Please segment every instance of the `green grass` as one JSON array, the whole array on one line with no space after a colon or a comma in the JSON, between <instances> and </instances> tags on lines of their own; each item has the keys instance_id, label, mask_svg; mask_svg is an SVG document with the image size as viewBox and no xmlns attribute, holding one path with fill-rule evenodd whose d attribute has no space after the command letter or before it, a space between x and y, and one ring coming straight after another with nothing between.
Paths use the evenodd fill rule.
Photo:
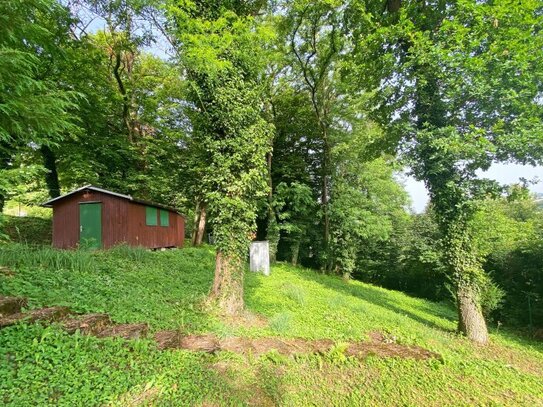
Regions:
<instances>
[{"instance_id":1,"label":"green grass","mask_svg":"<svg viewBox=\"0 0 543 407\"><path fill-rule=\"evenodd\" d=\"M0 293L27 296L31 308L53 305L69 306L75 312L107 312L116 322L148 322L153 330L181 328L191 331L208 330L213 323L213 319L202 313L196 305L209 290L209 282L213 276L213 256L210 249L184 249L181 256L178 250L155 252L139 248L118 247L108 251L93 252L83 250L75 251L59 250L43 247L36 247L19 244L10 244L0 248L0 263L17 271L15 277L0 279Z\"/></svg>"},{"instance_id":2,"label":"green grass","mask_svg":"<svg viewBox=\"0 0 543 407\"><path fill-rule=\"evenodd\" d=\"M212 332L225 335L333 338L338 344L329 354L288 358L272 352L259 358L223 353L212 355L182 351L158 351L151 340L126 341L111 339L104 340L65 333L57 326L22 325L0 330L0 402L9 405L370 405L543 405L543 346L508 331L492 332L492 345L486 348L477 347L455 334L455 312L446 304L438 304L358 282L346 282L339 278L281 264L274 266L270 277L250 273L246 274L246 303L249 310L264 316L269 323L265 326L248 327L226 324L204 310L201 305L213 279L213 251L209 247L157 252L121 247L105 252L62 251L16 244L0 246L0 265L8 266L15 272L14 276L0 276L0 294L28 296L31 308L47 305L66 305L79 312L108 312L116 322L149 322L152 331L179 328L187 332ZM370 357L362 360L344 357L342 342L368 338L372 331L379 331L399 343L421 346L442 355L442 360L419 361Z\"/></svg>"}]
</instances>

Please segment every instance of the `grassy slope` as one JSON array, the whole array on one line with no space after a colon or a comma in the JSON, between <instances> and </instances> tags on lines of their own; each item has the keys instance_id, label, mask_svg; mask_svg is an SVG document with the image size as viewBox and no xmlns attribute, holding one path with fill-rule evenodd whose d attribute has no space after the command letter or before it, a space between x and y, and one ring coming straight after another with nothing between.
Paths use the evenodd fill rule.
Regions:
<instances>
[{"instance_id":1,"label":"grassy slope","mask_svg":"<svg viewBox=\"0 0 543 407\"><path fill-rule=\"evenodd\" d=\"M0 214L0 236L5 233L9 237L11 241L23 243L29 242L43 244L51 244L51 233L52 221L51 217L45 217L33 216L21 217L5 215Z\"/></svg>"},{"instance_id":2,"label":"grassy slope","mask_svg":"<svg viewBox=\"0 0 543 407\"><path fill-rule=\"evenodd\" d=\"M493 344L487 348L477 348L454 334L454 312L447 306L409 297L403 294L356 282L346 283L338 278L316 274L312 271L280 265L273 268L271 278L247 273L246 302L250 310L266 316L270 324L261 328L225 324L202 310L198 305L211 285L213 270L213 253L209 248L151 252L121 248L102 253L62 252L10 244L0 248L0 265L9 265L17 273L10 277L0 275L0 294L29 296L31 308L46 305L67 305L80 312L107 312L118 322L149 322L152 330L179 328L187 332L213 332L225 336L230 335L332 338L338 341L364 339L373 331L381 331L400 343L417 344L441 354L444 360L417 361L371 357L358 360L343 357L339 349L324 356L311 356L289 359L273 353L257 359L225 353L211 355L177 351L158 352L151 341L105 340L66 334L57 327L17 326L0 331L0 401L14 405L134 404L183 405L309 405L450 405L495 404L543 405L543 346L510 334L492 334Z\"/></svg>"}]
</instances>

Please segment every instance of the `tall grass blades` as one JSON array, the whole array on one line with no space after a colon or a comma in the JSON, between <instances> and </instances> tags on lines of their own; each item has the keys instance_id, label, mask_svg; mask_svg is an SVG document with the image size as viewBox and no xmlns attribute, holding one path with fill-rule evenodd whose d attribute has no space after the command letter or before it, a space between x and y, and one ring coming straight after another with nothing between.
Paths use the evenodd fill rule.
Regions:
<instances>
[{"instance_id":1,"label":"tall grass blades","mask_svg":"<svg viewBox=\"0 0 543 407\"><path fill-rule=\"evenodd\" d=\"M114 247L109 250L109 253L116 257L140 263L146 259L151 257L152 253L150 250L145 248L141 246L129 246L125 244L121 244Z\"/></svg>"},{"instance_id":2,"label":"tall grass blades","mask_svg":"<svg viewBox=\"0 0 543 407\"><path fill-rule=\"evenodd\" d=\"M58 269L68 270L74 272L93 272L95 268L93 256L91 252L80 250L74 250L70 251L64 250L59 250L48 247L38 247L25 244L11 244L0 246L0 264L6 266L14 268L35 268Z\"/></svg>"}]
</instances>

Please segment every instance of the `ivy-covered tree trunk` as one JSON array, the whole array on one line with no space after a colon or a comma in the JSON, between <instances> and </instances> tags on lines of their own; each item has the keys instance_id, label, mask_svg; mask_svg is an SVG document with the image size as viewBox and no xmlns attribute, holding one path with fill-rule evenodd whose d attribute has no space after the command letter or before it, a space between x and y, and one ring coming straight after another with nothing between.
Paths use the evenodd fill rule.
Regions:
<instances>
[{"instance_id":1,"label":"ivy-covered tree trunk","mask_svg":"<svg viewBox=\"0 0 543 407\"><path fill-rule=\"evenodd\" d=\"M269 243L269 254L271 263L276 263L276 258L278 245L280 238L280 231L276 216L275 210L273 206L273 190L272 167L272 152L270 151L267 155L266 159L267 161L268 194L268 208L266 234L266 239Z\"/></svg>"},{"instance_id":2,"label":"ivy-covered tree trunk","mask_svg":"<svg viewBox=\"0 0 543 407\"><path fill-rule=\"evenodd\" d=\"M267 232L266 239L269 243L269 254L271 263L276 263L277 251L280 238L280 231L275 212L272 207L269 210L268 217Z\"/></svg>"},{"instance_id":3,"label":"ivy-covered tree trunk","mask_svg":"<svg viewBox=\"0 0 543 407\"><path fill-rule=\"evenodd\" d=\"M56 158L54 153L47 145L43 145L40 147L40 151L43 158L44 166L47 170L45 177L46 184L48 188L49 194L51 198L55 198L60 196L60 186L57 169L56 162Z\"/></svg>"},{"instance_id":4,"label":"ivy-covered tree trunk","mask_svg":"<svg viewBox=\"0 0 543 407\"><path fill-rule=\"evenodd\" d=\"M442 150L442 144L447 136L446 107L441 95L440 82L431 68L425 64L417 64L413 67L418 81L415 111L418 118L417 125L418 131L413 168L418 172L419 178L424 180L430 193L432 203L445 239L445 249L453 285L456 291L458 316L458 331L477 343L485 344L488 340L488 333L486 323L481 308L479 293L484 274L481 263L472 247L468 224L473 212L473 202L471 202L457 165L458 157L449 150Z\"/></svg>"},{"instance_id":5,"label":"ivy-covered tree trunk","mask_svg":"<svg viewBox=\"0 0 543 407\"><path fill-rule=\"evenodd\" d=\"M196 239L197 231L197 227L199 222L200 208L200 202L201 201L197 200L196 205L194 212L193 224L191 236L191 242L193 246L194 246Z\"/></svg>"},{"instance_id":6,"label":"ivy-covered tree trunk","mask_svg":"<svg viewBox=\"0 0 543 407\"><path fill-rule=\"evenodd\" d=\"M178 53L184 66L187 80L190 84L188 97L192 107L189 111L192 127L192 138L194 142L205 147L207 169L202 172L198 194L205 201L206 206L201 205L199 224L202 225L208 212L215 240L216 250L215 279L208 298L220 308L222 314L237 315L243 308L243 278L245 271L244 260L248 252L250 241L256 228L257 201L266 197L267 188L266 171L266 157L271 151L271 129L263 117L261 104L263 88L261 78L265 56L257 51L264 48L265 37L255 28L255 20L251 17L263 4L248 5L244 2L227 2L216 4L201 2L170 2L170 11L173 33L182 49Z\"/></svg>"},{"instance_id":7,"label":"ivy-covered tree trunk","mask_svg":"<svg viewBox=\"0 0 543 407\"><path fill-rule=\"evenodd\" d=\"M241 259L235 256L226 254L219 250L216 255L216 263L214 280L212 290L210 297L226 315L236 315L242 312L244 307L243 292L243 268Z\"/></svg>"},{"instance_id":8,"label":"ivy-covered tree trunk","mask_svg":"<svg viewBox=\"0 0 543 407\"><path fill-rule=\"evenodd\" d=\"M324 144L322 162L322 180L321 201L322 205L324 234L323 237L325 261L324 264L324 268L327 272L331 266L330 257L330 217L329 213L330 209L329 200L330 191L329 189L330 167L329 163L330 159L330 147L328 137L328 133L326 125L323 125L322 128Z\"/></svg>"},{"instance_id":9,"label":"ivy-covered tree trunk","mask_svg":"<svg viewBox=\"0 0 543 407\"><path fill-rule=\"evenodd\" d=\"M446 237L448 262L450 266L456 293L458 316L458 331L466 336L473 341L482 344L486 344L489 338L487 326L482 312L480 300L480 289L483 276L483 270L481 264L473 250L469 237L469 233L466 222L462 220L458 220L450 222Z\"/></svg>"}]
</instances>

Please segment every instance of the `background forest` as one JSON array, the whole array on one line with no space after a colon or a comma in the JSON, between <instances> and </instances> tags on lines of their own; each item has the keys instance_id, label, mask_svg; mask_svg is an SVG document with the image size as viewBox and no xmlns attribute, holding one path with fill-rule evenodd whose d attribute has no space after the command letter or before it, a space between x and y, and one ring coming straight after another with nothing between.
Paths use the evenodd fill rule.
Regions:
<instances>
[{"instance_id":1,"label":"background forest","mask_svg":"<svg viewBox=\"0 0 543 407\"><path fill-rule=\"evenodd\" d=\"M540 1L375 1L353 0L286 1L94 0L16 0L0 3L0 210L15 215L22 204L30 216L39 210L33 206L86 183L178 207L186 214L194 246L212 239L217 248L217 276L230 284L214 285L213 294L223 308L234 313L240 306L243 272L239 273L251 235L270 241L273 259L371 283L429 299L454 302L459 308L459 329L478 342L487 342L485 324L543 328L543 210L525 185L502 186L476 175L496 161L540 165L543 158L543 9ZM425 183L432 201L421 215L409 211L409 197L396 176L404 170Z\"/></svg>"}]
</instances>

